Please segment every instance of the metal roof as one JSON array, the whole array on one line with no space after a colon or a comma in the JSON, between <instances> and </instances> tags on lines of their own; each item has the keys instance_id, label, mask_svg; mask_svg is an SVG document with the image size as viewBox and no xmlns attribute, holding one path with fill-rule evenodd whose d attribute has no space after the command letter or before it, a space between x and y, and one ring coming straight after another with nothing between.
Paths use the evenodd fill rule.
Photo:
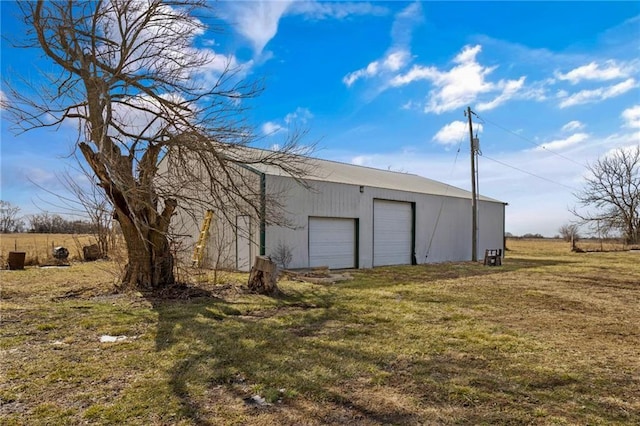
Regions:
<instances>
[{"instance_id":1,"label":"metal roof","mask_svg":"<svg viewBox=\"0 0 640 426\"><path fill-rule=\"evenodd\" d=\"M300 178L310 181L320 181L379 188L417 193L471 199L471 192L440 182L414 174L379 169L327 160L308 157L302 157L301 165L307 172ZM256 162L247 166L265 175L280 176L291 176L276 166ZM505 202L480 195L479 200L501 203Z\"/></svg>"}]
</instances>

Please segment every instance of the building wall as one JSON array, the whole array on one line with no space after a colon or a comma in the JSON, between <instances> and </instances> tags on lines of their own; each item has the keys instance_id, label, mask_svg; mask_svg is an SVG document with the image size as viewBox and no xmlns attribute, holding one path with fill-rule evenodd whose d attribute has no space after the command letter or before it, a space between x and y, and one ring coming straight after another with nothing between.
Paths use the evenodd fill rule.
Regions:
<instances>
[{"instance_id":1,"label":"building wall","mask_svg":"<svg viewBox=\"0 0 640 426\"><path fill-rule=\"evenodd\" d=\"M181 195L189 199L199 199L198 203L189 204L186 200L179 204L176 213L171 222L171 228L180 261L190 265L196 244L198 240L206 211L210 209L214 214L204 252L202 266L207 268L228 269L233 270L237 268L237 252L242 252L246 257L248 252L251 264L255 255L259 255L259 244L260 228L257 216L248 203L242 201L214 200L210 199L211 191L196 187L192 188L186 186L181 189ZM236 178L236 185L241 189L246 187L246 193L253 195L260 193L260 176L254 172L242 167L230 165ZM249 216L250 220L244 221L238 217ZM250 247L238 247L239 242ZM208 181L207 177L203 177L203 181ZM217 192L222 195L222 190Z\"/></svg>"},{"instance_id":2,"label":"building wall","mask_svg":"<svg viewBox=\"0 0 640 426\"><path fill-rule=\"evenodd\" d=\"M359 268L370 268L373 264L373 204L375 199L393 200L415 203L415 253L417 264L448 261L463 261L471 259L471 209L470 200L466 199L430 195L364 186L361 193L360 186L327 182L311 182L311 189L306 188L287 177L266 176L266 194L273 193L285 194L284 207L292 227L267 226L265 238L267 256L280 241L284 243L294 252L289 268L308 268L309 253L308 240L308 220L310 216L324 217L359 218ZM485 248L503 248L504 222L504 205L500 203L481 201L479 205L478 259L482 258Z\"/></svg>"},{"instance_id":3,"label":"building wall","mask_svg":"<svg viewBox=\"0 0 640 426\"><path fill-rule=\"evenodd\" d=\"M481 201L478 206L478 219L479 223L478 230L478 259L480 260L484 258L485 249L502 249L504 253L505 215L505 204Z\"/></svg>"}]
</instances>

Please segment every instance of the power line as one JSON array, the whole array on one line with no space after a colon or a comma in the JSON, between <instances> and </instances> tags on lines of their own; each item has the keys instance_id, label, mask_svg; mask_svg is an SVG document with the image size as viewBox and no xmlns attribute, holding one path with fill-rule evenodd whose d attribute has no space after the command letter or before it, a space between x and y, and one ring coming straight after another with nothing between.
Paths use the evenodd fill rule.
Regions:
<instances>
[{"instance_id":1,"label":"power line","mask_svg":"<svg viewBox=\"0 0 640 426\"><path fill-rule=\"evenodd\" d=\"M540 179L568 189L574 192L577 191L576 189L563 184L527 171L500 161L484 155L482 157L494 162L510 168Z\"/></svg>"},{"instance_id":2,"label":"power line","mask_svg":"<svg viewBox=\"0 0 640 426\"><path fill-rule=\"evenodd\" d=\"M532 145L537 147L550 153L573 163L582 167L586 167L585 165L574 160L564 155L558 153L549 149L543 145L537 143L521 135L516 132L502 126L488 119L481 117L476 114L477 117L481 119L485 122L489 123L499 128L504 131L513 135L531 144Z\"/></svg>"}]
</instances>

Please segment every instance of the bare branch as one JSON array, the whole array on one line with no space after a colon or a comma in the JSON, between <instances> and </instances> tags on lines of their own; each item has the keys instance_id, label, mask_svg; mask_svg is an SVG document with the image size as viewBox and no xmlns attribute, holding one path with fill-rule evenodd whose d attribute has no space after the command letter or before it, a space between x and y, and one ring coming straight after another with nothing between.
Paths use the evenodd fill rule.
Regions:
<instances>
[{"instance_id":1,"label":"bare branch","mask_svg":"<svg viewBox=\"0 0 640 426\"><path fill-rule=\"evenodd\" d=\"M248 214L261 220L286 223L277 212L280 204L275 196L267 199L261 191L257 170L265 167L275 169L304 183L306 168L299 141L305 132L292 131L280 150L269 152L248 148L256 139L253 129L245 123L246 100L258 96L262 87L256 82L242 80L240 70L232 68L230 62L212 78L209 65L216 59L210 51L196 49L194 41L208 28L196 12L210 7L204 0L151 0L69 1L51 2L40 1L19 3L29 30L23 46L39 49L57 69L58 75L47 77L47 87L37 88L35 84L8 82L6 109L21 131L71 122L78 127L77 146L110 204L121 226L129 255L129 264L123 280L124 285L153 289L173 282L172 264L168 235L171 218L179 204L183 210L191 210L193 216L201 209L214 209L234 227L237 213Z\"/></svg>"},{"instance_id":2,"label":"bare branch","mask_svg":"<svg viewBox=\"0 0 640 426\"><path fill-rule=\"evenodd\" d=\"M602 158L588 168L589 174L585 182L585 188L579 193L575 195L580 205L585 208L592 208L585 211L581 211L575 207L570 211L584 223L597 223L598 227L603 226L621 231L628 243L638 243L640 239L640 145L627 148L621 148Z\"/></svg>"}]
</instances>

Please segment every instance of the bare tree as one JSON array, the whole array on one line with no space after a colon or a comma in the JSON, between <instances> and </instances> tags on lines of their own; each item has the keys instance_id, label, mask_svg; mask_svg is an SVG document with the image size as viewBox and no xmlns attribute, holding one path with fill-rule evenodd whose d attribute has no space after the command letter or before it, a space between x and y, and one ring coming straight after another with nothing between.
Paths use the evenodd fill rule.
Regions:
<instances>
[{"instance_id":1,"label":"bare tree","mask_svg":"<svg viewBox=\"0 0 640 426\"><path fill-rule=\"evenodd\" d=\"M113 243L114 234L112 224L112 209L110 204L104 193L99 190L98 182L95 182L95 177L90 174L86 170L82 169L82 173L91 183L88 188L80 183L77 177L72 176L68 170L63 174L57 177L67 189L76 196L74 201L65 197L62 201L72 209L78 210L81 209L88 217L92 226L91 232L96 238L100 253L100 257L108 257L109 250Z\"/></svg>"},{"instance_id":2,"label":"bare tree","mask_svg":"<svg viewBox=\"0 0 640 426\"><path fill-rule=\"evenodd\" d=\"M632 147L621 148L601 158L588 168L589 172L584 189L576 195L580 206L592 209L582 212L573 207L572 212L583 221L597 227L599 231L606 230L619 230L624 237L626 243L635 244L640 242L640 144Z\"/></svg>"},{"instance_id":3,"label":"bare tree","mask_svg":"<svg viewBox=\"0 0 640 426\"><path fill-rule=\"evenodd\" d=\"M563 224L558 230L559 233L563 240L568 242L575 241L579 240L579 228L577 224Z\"/></svg>"},{"instance_id":4,"label":"bare tree","mask_svg":"<svg viewBox=\"0 0 640 426\"><path fill-rule=\"evenodd\" d=\"M0 200L0 233L21 232L24 227L24 223L22 219L18 216L20 212L20 207L15 206L11 203L7 201Z\"/></svg>"},{"instance_id":5,"label":"bare tree","mask_svg":"<svg viewBox=\"0 0 640 426\"><path fill-rule=\"evenodd\" d=\"M63 219L59 216L57 216L46 211L36 214L29 215L27 218L29 225L29 232L38 233L54 233L54 229L56 229L56 225L60 223Z\"/></svg>"},{"instance_id":6,"label":"bare tree","mask_svg":"<svg viewBox=\"0 0 640 426\"><path fill-rule=\"evenodd\" d=\"M287 269L290 263L293 258L293 251L290 246L287 245L280 240L279 240L276 246L270 255L270 257L276 264L280 266L284 269Z\"/></svg>"},{"instance_id":7,"label":"bare tree","mask_svg":"<svg viewBox=\"0 0 640 426\"><path fill-rule=\"evenodd\" d=\"M266 219L270 218L264 195L242 166L257 164L274 166L293 176L302 176L304 165L300 164L296 133L276 152L248 150L245 146L255 140L253 129L244 122L245 99L255 96L261 91L257 85L241 79L238 70L210 51L196 49L193 42L207 29L203 19L207 5L204 0L122 0L77 2L69 1L20 3L29 32L23 46L39 48L59 72L40 87L24 90L9 83L5 107L21 130L60 125L64 120L78 124L77 146L112 206L127 246L128 260L122 279L122 288L158 290L175 282L168 230L180 199L181 207L195 215L211 206L234 219L236 210Z\"/></svg>"},{"instance_id":8,"label":"bare tree","mask_svg":"<svg viewBox=\"0 0 640 426\"><path fill-rule=\"evenodd\" d=\"M111 205L103 192L100 188L95 176L83 166L82 161L76 157L81 169L66 170L56 176L61 185L66 188L71 195L67 196L52 190L31 180L33 185L55 197L58 202L42 201L68 217L78 217L90 220L77 220L73 222L58 217L68 223L83 224L88 226L67 227L68 230L55 232L68 232L93 234L96 239L99 253L96 254L96 258L104 258L108 256L109 251L115 244L116 233L113 224L113 217ZM54 216L50 216L48 212L43 210L42 214L33 215L29 217L32 232L41 232L37 229L48 229L47 224Z\"/></svg>"}]
</instances>

